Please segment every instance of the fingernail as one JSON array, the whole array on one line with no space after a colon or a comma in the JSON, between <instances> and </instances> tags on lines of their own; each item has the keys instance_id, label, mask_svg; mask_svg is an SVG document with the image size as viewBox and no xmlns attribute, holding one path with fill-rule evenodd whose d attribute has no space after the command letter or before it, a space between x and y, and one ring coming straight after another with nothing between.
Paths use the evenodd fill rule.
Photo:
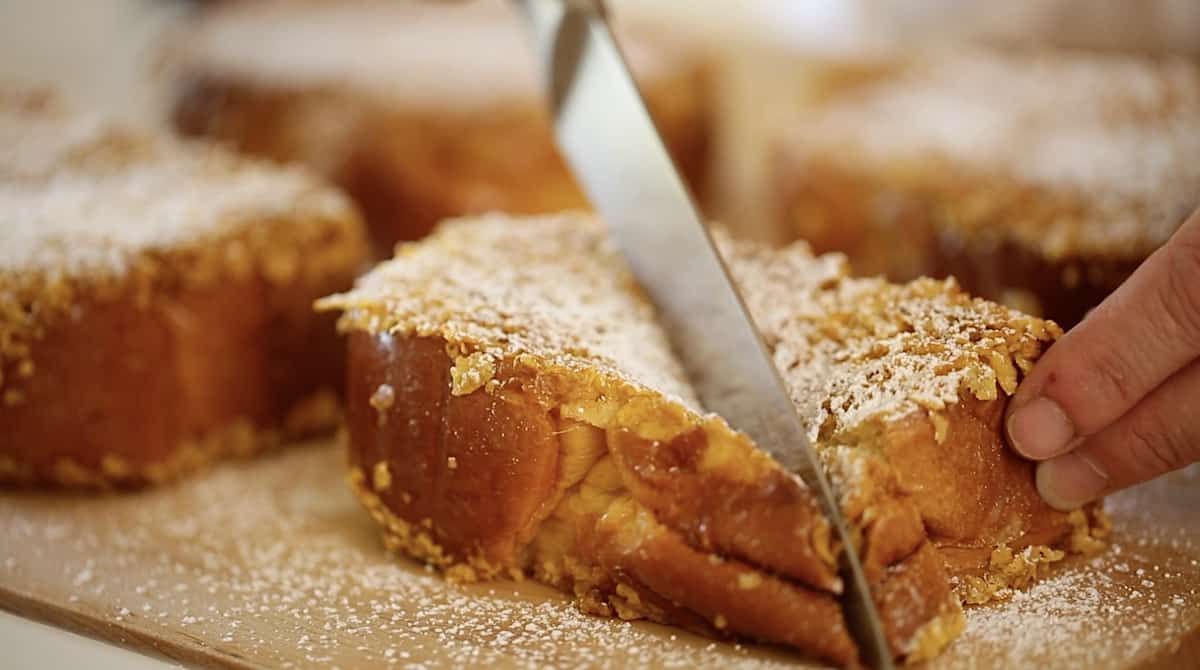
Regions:
<instances>
[{"instance_id":1,"label":"fingernail","mask_svg":"<svg viewBox=\"0 0 1200 670\"><path fill-rule=\"evenodd\" d=\"M1045 460L1064 452L1075 438L1075 431L1072 423L1062 408L1054 400L1044 397L1039 397L1015 410L1009 415L1006 426L1009 439L1013 447L1020 453L1028 458L1036 460Z\"/></svg>"},{"instance_id":2,"label":"fingernail","mask_svg":"<svg viewBox=\"0 0 1200 670\"><path fill-rule=\"evenodd\" d=\"M1037 464L1036 483L1039 494L1052 507L1061 511L1070 511L1096 499L1104 492L1108 482L1108 478L1102 469L1091 460L1075 451Z\"/></svg>"}]
</instances>

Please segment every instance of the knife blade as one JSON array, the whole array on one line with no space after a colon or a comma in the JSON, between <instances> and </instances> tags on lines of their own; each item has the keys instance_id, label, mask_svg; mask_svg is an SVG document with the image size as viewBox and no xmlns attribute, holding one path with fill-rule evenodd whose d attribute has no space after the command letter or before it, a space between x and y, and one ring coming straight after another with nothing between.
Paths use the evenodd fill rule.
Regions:
<instances>
[{"instance_id":1,"label":"knife blade","mask_svg":"<svg viewBox=\"0 0 1200 670\"><path fill-rule=\"evenodd\" d=\"M875 604L841 511L777 369L651 119L605 19L600 0L518 0L534 37L535 53L543 73L558 142L575 176L609 227L634 274L655 305L704 407L724 417L813 490L844 549L840 567L847 624L867 663L880 668L893 668L892 658Z\"/></svg>"}]
</instances>

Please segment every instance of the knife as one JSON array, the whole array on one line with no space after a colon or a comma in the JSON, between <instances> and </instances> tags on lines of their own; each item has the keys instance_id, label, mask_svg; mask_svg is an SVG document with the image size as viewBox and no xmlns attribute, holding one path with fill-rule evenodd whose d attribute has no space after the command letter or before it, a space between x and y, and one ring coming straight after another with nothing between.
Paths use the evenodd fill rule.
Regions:
<instances>
[{"instance_id":1,"label":"knife","mask_svg":"<svg viewBox=\"0 0 1200 670\"><path fill-rule=\"evenodd\" d=\"M558 144L593 205L607 223L634 274L655 304L705 408L722 416L812 489L844 548L840 568L843 584L843 604L848 626L866 662L877 668L894 668L880 619L841 511L782 380L659 135L609 29L601 0L518 0L533 34L537 60L542 68Z\"/></svg>"}]
</instances>

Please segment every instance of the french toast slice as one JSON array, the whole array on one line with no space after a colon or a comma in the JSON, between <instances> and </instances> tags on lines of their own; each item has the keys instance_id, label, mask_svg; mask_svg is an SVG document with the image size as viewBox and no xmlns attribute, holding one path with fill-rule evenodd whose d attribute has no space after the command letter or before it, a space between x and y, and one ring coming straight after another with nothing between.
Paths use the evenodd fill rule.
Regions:
<instances>
[{"instance_id":1,"label":"french toast slice","mask_svg":"<svg viewBox=\"0 0 1200 670\"><path fill-rule=\"evenodd\" d=\"M504 2L437 3L384 1L362 3L241 3L204 12L171 45L170 54L177 86L173 115L175 126L184 134L216 137L252 154L310 165L346 189L364 212L378 255L390 258L395 241L421 238L442 218L493 211L535 214L589 206L558 152L538 84L535 61L515 8ZM669 37L619 23L618 32L640 87L668 147L694 191L703 191L708 152L707 74L700 55Z\"/></svg>"},{"instance_id":2,"label":"french toast slice","mask_svg":"<svg viewBox=\"0 0 1200 670\"><path fill-rule=\"evenodd\" d=\"M311 313L312 299L348 286L367 259L365 232L352 206L337 191L298 169L285 170L232 156L225 151L66 112L32 95L0 105L0 136L14 140L0 149L0 481L90 487L132 486L164 481L222 455L252 453L285 438L331 429L337 422L344 353L329 317Z\"/></svg>"},{"instance_id":3,"label":"french toast slice","mask_svg":"<svg viewBox=\"0 0 1200 670\"><path fill-rule=\"evenodd\" d=\"M895 62L854 64L855 77L836 77L839 66L831 66L830 85L779 138L772 160L775 203L784 237L805 239L817 250L846 252L856 273L908 280L920 276L955 276L968 291L1073 326L1120 283L1200 205L1200 168L1194 158L1200 150L1200 64L1181 59L1060 51L1015 52L970 49L921 53Z\"/></svg>"},{"instance_id":4,"label":"french toast slice","mask_svg":"<svg viewBox=\"0 0 1200 670\"><path fill-rule=\"evenodd\" d=\"M382 528L387 547L441 568L450 578L468 580L527 575L573 593L584 611L664 622L778 643L842 665L859 660L839 609L838 546L806 485L718 417L702 409L649 305L599 223L585 214L523 219L496 216L445 222L425 241L399 246L396 257L360 279L354 290L319 301L321 310L339 310L349 352L346 427L350 484ZM1065 549L1095 549L1098 532L1091 509L1070 515L1051 510L1035 493L1031 465L1010 454L1000 439L1000 415L1019 377L1059 333L1056 325L965 295L950 281L921 280L905 286L849 278L842 256L813 257L803 245L775 251L722 238L721 247L842 497L896 656L915 661L933 656L962 630L960 599L978 602L1028 581Z\"/></svg>"}]
</instances>

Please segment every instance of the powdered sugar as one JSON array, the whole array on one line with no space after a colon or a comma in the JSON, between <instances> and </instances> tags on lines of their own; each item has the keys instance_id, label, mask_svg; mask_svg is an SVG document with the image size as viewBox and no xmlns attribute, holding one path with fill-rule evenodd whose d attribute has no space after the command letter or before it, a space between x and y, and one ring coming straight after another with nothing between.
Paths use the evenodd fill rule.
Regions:
<instances>
[{"instance_id":1,"label":"powdered sugar","mask_svg":"<svg viewBox=\"0 0 1200 670\"><path fill-rule=\"evenodd\" d=\"M205 171L203 158L189 166L190 161L134 169L115 175L64 174L36 184L0 184L0 269L54 269L71 276L96 271L119 274L133 255L147 251L166 251L177 245L195 243L236 229L249 218L280 215L294 208L300 199L322 207L311 180L298 174L254 169ZM326 193L330 212L340 202Z\"/></svg>"},{"instance_id":2,"label":"powdered sugar","mask_svg":"<svg viewBox=\"0 0 1200 670\"><path fill-rule=\"evenodd\" d=\"M529 353L577 370L596 369L678 399L694 410L700 407L647 301L632 286L632 278L598 221L579 214L517 220L498 216L450 223L422 242L403 248L395 260L379 266L351 292L324 303L347 311L348 320L368 330L442 336L452 343L466 342L503 360ZM792 391L793 399L814 432L831 418L849 429L871 418L892 416L924 407L936 409L955 402L965 388L984 398L1015 386L1018 367L1031 361L1058 330L1051 324L982 300L973 300L948 282L919 281L903 287L872 279L849 279L841 256L814 257L800 244L778 253L755 246L722 243L726 257Z\"/></svg>"},{"instance_id":3,"label":"powdered sugar","mask_svg":"<svg viewBox=\"0 0 1200 670\"><path fill-rule=\"evenodd\" d=\"M705 664L752 668L792 667L785 657L750 653L744 646L708 641L658 626L601 619L580 613L558 592L530 583L497 582L466 587L450 585L437 575L386 554L378 543L374 526L340 481L340 454L329 444L296 449L252 464L234 464L170 489L79 504L80 500L25 495L0 498L0 546L15 562L0 574L0 587L59 603L77 593L79 609L185 646L199 639L207 656L236 657L275 667L478 667L501 663L513 667L625 667L642 662L676 669ZM31 549L41 524L60 523L69 529L69 540L50 546L55 564L35 559ZM71 581L84 564L93 576L83 584ZM667 635L683 639L668 647L662 644Z\"/></svg>"},{"instance_id":4,"label":"powdered sugar","mask_svg":"<svg viewBox=\"0 0 1200 670\"><path fill-rule=\"evenodd\" d=\"M507 667L699 667L788 668L799 665L793 656L757 646L714 642L674 629L595 618L576 612L563 595L532 583L495 582L465 587L452 585L410 563L388 556L378 544L375 527L339 481L341 455L329 444L296 448L252 463L230 464L171 488L103 499L10 492L0 499L0 589L49 602L188 648L201 647L201 656L281 667L477 667L501 663ZM1196 496L1180 498L1181 486L1161 493L1162 484L1115 498L1116 545L1109 554L1087 561L1071 561L1048 580L995 606L968 609L968 629L931 668L1051 667L1120 667L1166 650L1185 633L1200 628L1199 531L1194 524L1147 526L1140 517L1175 509L1183 516ZM42 530L50 525L66 529L66 539L48 543ZM90 580L76 586L75 575L90 570ZM1154 501L1173 498L1177 506L1166 508ZM1155 582L1151 589L1136 584L1144 579Z\"/></svg>"},{"instance_id":5,"label":"powdered sugar","mask_svg":"<svg viewBox=\"0 0 1200 670\"><path fill-rule=\"evenodd\" d=\"M527 353L588 374L598 371L665 394L697 410L698 403L646 299L631 289L634 281L597 221L585 215L557 215L517 220L497 215L447 223L426 240L401 248L395 260L382 264L361 280L353 292L324 301L325 306L346 310L348 319L372 331L441 336L451 343L466 343L503 361Z\"/></svg>"},{"instance_id":6,"label":"powdered sugar","mask_svg":"<svg viewBox=\"0 0 1200 670\"><path fill-rule=\"evenodd\" d=\"M1029 364L1058 330L1052 324L964 294L952 281L921 280L905 285L891 284L881 279L849 279L844 258L837 254L814 258L802 243L777 252L752 244L726 242L722 244L724 254L798 408L807 421L812 439L833 437L839 430L852 430L873 419L893 418L921 408L938 410L957 402L964 392L985 400L1014 389L1019 369Z\"/></svg>"},{"instance_id":7,"label":"powdered sugar","mask_svg":"<svg viewBox=\"0 0 1200 670\"><path fill-rule=\"evenodd\" d=\"M1066 209L1048 221L1035 211L1009 219L1000 234L1012 234L1054 258L1071 251L1083 253L1142 254L1162 243L1200 201L1200 168L1192 158L1200 153L1200 67L1182 60L1156 61L1127 56L1058 52L1016 54L960 49L927 53L870 84L847 87L797 125L790 149L798 156L819 156L907 183L919 178L922 170L937 171L938 187L963 198L985 198L989 193L953 191L964 174L999 184L1014 178L1023 187L1047 190L1061 201L1077 202L1082 212ZM1028 192L997 192L1001 198L1028 198Z\"/></svg>"},{"instance_id":8,"label":"powdered sugar","mask_svg":"<svg viewBox=\"0 0 1200 670\"><path fill-rule=\"evenodd\" d=\"M275 167L234 156L218 148L173 140L150 132L119 128L82 116L53 116L0 108L0 140L10 135L20 140L4 144L0 157L0 249L0 270L31 270L73 277L85 273L120 274L136 255L150 251L161 252L221 236L270 217L299 212L314 216L344 216L350 208L343 198L300 169Z\"/></svg>"},{"instance_id":9,"label":"powdered sugar","mask_svg":"<svg viewBox=\"0 0 1200 670\"><path fill-rule=\"evenodd\" d=\"M1049 667L1126 668L1171 651L1171 642L1200 628L1200 587L1197 583L1195 563L1200 547L1194 521L1191 528L1144 525L1118 511L1119 507L1136 506L1148 511L1158 509L1142 494L1171 487L1161 481L1143 490L1120 495L1114 512L1118 538L1108 553L1086 561L1078 560L1025 591L1017 591L1004 603L969 610L967 629L948 655L950 667L976 668L1011 667L1044 664ZM1180 499L1166 509L1185 510L1188 501ZM1064 650L1070 650L1069 660L1064 659Z\"/></svg>"}]
</instances>

